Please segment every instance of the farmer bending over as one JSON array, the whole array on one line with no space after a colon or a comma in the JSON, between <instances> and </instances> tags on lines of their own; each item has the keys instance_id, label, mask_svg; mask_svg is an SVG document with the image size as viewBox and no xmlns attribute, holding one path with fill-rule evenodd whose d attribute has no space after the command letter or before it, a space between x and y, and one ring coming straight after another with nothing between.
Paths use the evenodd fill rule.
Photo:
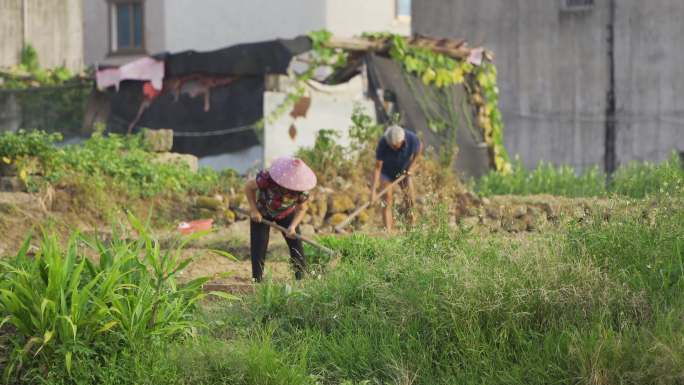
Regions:
<instances>
[{"instance_id":1,"label":"farmer bending over","mask_svg":"<svg viewBox=\"0 0 684 385\"><path fill-rule=\"evenodd\" d=\"M296 279L301 279L305 270L305 259L301 240L294 237L300 233L298 226L305 215L308 205L308 190L312 189L317 183L316 177L312 170L300 159L285 157L274 160L268 171L263 170L257 174L256 178L247 182L245 189L246 196L249 203L251 220L250 227L250 241L253 279L257 282L261 282L265 261L265 256L269 240L270 227L262 222L262 218L273 221L287 229L287 233L283 233L289 249Z\"/></svg>"},{"instance_id":2,"label":"farmer bending over","mask_svg":"<svg viewBox=\"0 0 684 385\"><path fill-rule=\"evenodd\" d=\"M371 201L374 202L377 198L377 191L379 179L382 184L381 189L385 188L405 173L407 176L400 184L404 193L405 204L409 214L411 224L415 224L415 217L412 211L413 203L415 199L415 192L411 176L416 167L417 161L421 154L423 146L419 138L413 133L394 124L386 130L384 135L379 142L376 151L376 162L372 185ZM385 195L384 200L383 217L384 225L388 231L393 231L393 192L391 188Z\"/></svg>"}]
</instances>

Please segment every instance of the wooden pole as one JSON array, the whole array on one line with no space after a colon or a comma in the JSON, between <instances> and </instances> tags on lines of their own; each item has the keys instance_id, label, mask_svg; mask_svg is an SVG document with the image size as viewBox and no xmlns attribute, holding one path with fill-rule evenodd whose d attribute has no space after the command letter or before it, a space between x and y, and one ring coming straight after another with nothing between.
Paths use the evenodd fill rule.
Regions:
<instances>
[{"instance_id":1,"label":"wooden pole","mask_svg":"<svg viewBox=\"0 0 684 385\"><path fill-rule=\"evenodd\" d=\"M352 213L341 223L336 226L335 229L336 232L342 232L343 228L347 226L353 219L369 206L376 201L369 201L359 207ZM378 193L376 200L384 195L406 178L406 174L403 174L397 179Z\"/></svg>"},{"instance_id":2,"label":"wooden pole","mask_svg":"<svg viewBox=\"0 0 684 385\"><path fill-rule=\"evenodd\" d=\"M465 59L469 57L472 49L466 46L464 40L438 40L427 38L419 38L408 39L408 47L417 48L424 48L461 60ZM325 45L330 48L336 48L351 51L385 51L389 49L389 44L387 40L373 40L361 38L348 38L332 37Z\"/></svg>"},{"instance_id":3,"label":"wooden pole","mask_svg":"<svg viewBox=\"0 0 684 385\"><path fill-rule=\"evenodd\" d=\"M295 234L295 238L300 240L313 246L327 253L332 256L335 256L337 253L313 240L300 234ZM262 218L261 222L266 224L271 227L276 229L282 232L287 233L287 229L283 227L272 221L271 221ZM247 211L240 208L233 208L233 210L243 215L250 216L250 215Z\"/></svg>"}]
</instances>

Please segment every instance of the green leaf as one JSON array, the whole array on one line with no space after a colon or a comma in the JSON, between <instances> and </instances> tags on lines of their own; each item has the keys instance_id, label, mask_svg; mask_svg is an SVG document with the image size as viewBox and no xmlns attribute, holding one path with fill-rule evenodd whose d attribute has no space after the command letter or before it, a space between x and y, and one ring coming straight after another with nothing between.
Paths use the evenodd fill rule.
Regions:
<instances>
[{"instance_id":1,"label":"green leaf","mask_svg":"<svg viewBox=\"0 0 684 385\"><path fill-rule=\"evenodd\" d=\"M109 330L115 326L119 324L119 322L117 321L110 321L97 330L97 334L105 332Z\"/></svg>"},{"instance_id":2,"label":"green leaf","mask_svg":"<svg viewBox=\"0 0 684 385\"><path fill-rule=\"evenodd\" d=\"M71 375L72 361L72 357L73 353L70 351L65 353L65 362L68 374Z\"/></svg>"},{"instance_id":3,"label":"green leaf","mask_svg":"<svg viewBox=\"0 0 684 385\"><path fill-rule=\"evenodd\" d=\"M234 261L238 261L238 259L233 255L232 254L222 250L214 249L209 249L208 251L210 252L226 258Z\"/></svg>"}]
</instances>

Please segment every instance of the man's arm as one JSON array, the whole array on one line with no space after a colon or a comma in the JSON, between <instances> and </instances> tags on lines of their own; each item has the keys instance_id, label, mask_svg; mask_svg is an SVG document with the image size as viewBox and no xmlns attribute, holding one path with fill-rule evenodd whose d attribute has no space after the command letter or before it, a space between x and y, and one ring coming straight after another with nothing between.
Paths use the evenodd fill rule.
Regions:
<instances>
[{"instance_id":1,"label":"man's arm","mask_svg":"<svg viewBox=\"0 0 684 385\"><path fill-rule=\"evenodd\" d=\"M373 176L372 184L371 189L371 202L374 202L377 198L377 193L376 191L379 183L381 171L383 163L384 162L380 160L376 160L375 168Z\"/></svg>"}]
</instances>

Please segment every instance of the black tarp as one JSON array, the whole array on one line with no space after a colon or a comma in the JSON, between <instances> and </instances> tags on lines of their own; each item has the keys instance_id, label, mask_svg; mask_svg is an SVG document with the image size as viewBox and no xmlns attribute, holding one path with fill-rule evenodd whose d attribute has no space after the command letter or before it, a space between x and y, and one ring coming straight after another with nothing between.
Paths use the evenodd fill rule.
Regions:
<instances>
[{"instance_id":1,"label":"black tarp","mask_svg":"<svg viewBox=\"0 0 684 385\"><path fill-rule=\"evenodd\" d=\"M173 152L189 153L200 157L241 150L259 143L257 135L252 126L263 118L263 102L266 74L286 74L292 58L311 49L311 41L307 36L288 40L278 40L238 45L207 52L186 51L172 54L164 53L154 57L165 61L165 79L182 78L190 76L237 77L231 84L213 87L209 91L210 108L206 112L203 94L193 98L182 92L177 99L173 90L166 90L151 102L131 131L136 132L143 128L165 128L174 130ZM111 109L107 124L109 132L126 133L134 121L143 102L143 81L123 81L118 91L111 90Z\"/></svg>"},{"instance_id":2,"label":"black tarp","mask_svg":"<svg viewBox=\"0 0 684 385\"><path fill-rule=\"evenodd\" d=\"M226 86L213 87L210 91L210 111L204 111L204 99L202 95L193 98L182 92L176 102L174 92L166 92L156 98L144 112L135 126L133 132L138 132L140 128L174 129L173 151L192 154L200 157L241 150L255 145L259 143L256 133L251 127L263 117L263 96L265 89L263 77L249 77L239 79ZM131 122L135 119L143 99L142 82L127 81L121 83L120 90L112 94L110 115L108 121L108 131L118 133L126 133Z\"/></svg>"},{"instance_id":3,"label":"black tarp","mask_svg":"<svg viewBox=\"0 0 684 385\"><path fill-rule=\"evenodd\" d=\"M424 112L425 107L436 110L441 108L434 99L428 96L435 93L423 85L420 80L410 75L405 74L400 64L388 58L370 54L366 58L370 87L370 95L375 98L376 106L381 106L376 96L378 88L389 92L395 96L395 102L403 120L402 124L407 128L421 134L427 145L439 150L443 144L444 139L429 128L429 119ZM455 169L465 177L475 177L483 175L489 171L489 158L487 148L481 144L481 134L474 133L464 114L472 114L464 103L466 95L463 87L455 86L449 92L454 96L452 101L455 108L459 111L456 138L458 150L454 165ZM378 107L378 116L382 119L388 119L383 109Z\"/></svg>"},{"instance_id":4,"label":"black tarp","mask_svg":"<svg viewBox=\"0 0 684 385\"><path fill-rule=\"evenodd\" d=\"M242 44L207 52L187 51L171 54L161 54L154 57L165 61L165 77L180 77L195 74L235 76L256 76L268 74L286 74L289 65L293 57L312 50L312 41L307 37L303 36L287 40L283 39L254 43Z\"/></svg>"}]
</instances>

